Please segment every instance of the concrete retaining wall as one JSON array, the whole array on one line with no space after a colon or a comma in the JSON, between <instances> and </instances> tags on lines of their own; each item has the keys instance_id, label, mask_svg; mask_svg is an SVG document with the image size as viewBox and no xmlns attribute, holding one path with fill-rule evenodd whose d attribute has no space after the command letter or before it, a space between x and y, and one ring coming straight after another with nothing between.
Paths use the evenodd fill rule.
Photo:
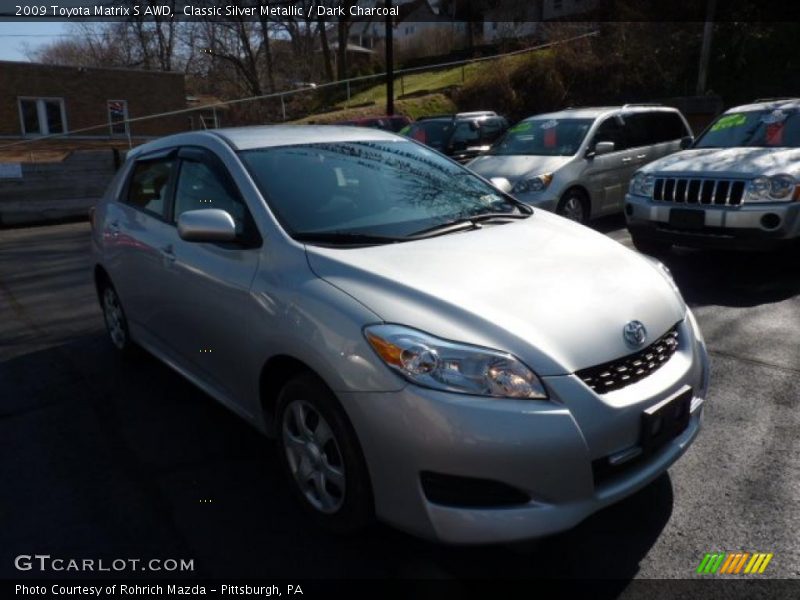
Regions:
<instances>
[{"instance_id":1,"label":"concrete retaining wall","mask_svg":"<svg viewBox=\"0 0 800 600\"><path fill-rule=\"evenodd\" d=\"M103 194L116 171L113 150L74 151L62 162L40 163L22 163L22 178L0 178L0 226L16 225L82 217L86 216L88 210Z\"/></svg>"}]
</instances>

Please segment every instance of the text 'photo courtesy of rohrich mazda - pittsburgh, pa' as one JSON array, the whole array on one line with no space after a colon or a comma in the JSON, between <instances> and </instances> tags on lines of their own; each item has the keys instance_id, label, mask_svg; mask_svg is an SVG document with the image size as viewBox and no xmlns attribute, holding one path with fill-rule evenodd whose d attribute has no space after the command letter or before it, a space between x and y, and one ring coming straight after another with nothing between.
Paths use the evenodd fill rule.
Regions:
<instances>
[{"instance_id":1,"label":"text 'photo courtesy of rohrich mazda - pittsburgh, pa'","mask_svg":"<svg viewBox=\"0 0 800 600\"><path fill-rule=\"evenodd\" d=\"M0 8L0 573L0 583L17 596L284 597L402 600L536 600L541 596L611 600L800 599L800 4L747 0L469 0L63 0Z\"/></svg>"}]
</instances>

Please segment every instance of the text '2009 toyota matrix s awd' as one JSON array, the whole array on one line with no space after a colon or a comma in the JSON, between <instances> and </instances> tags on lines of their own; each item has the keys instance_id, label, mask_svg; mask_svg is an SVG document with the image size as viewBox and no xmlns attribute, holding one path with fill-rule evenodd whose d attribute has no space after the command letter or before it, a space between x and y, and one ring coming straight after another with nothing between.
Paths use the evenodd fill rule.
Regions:
<instances>
[{"instance_id":1,"label":"text '2009 toyota matrix s awd'","mask_svg":"<svg viewBox=\"0 0 800 600\"><path fill-rule=\"evenodd\" d=\"M536 537L571 528L593 512L638 490L667 469L687 448L698 433L708 381L708 357L697 324L664 267L581 225L520 203L465 168L418 143L386 132L348 127L275 126L186 133L151 142L133 150L93 216L95 281L112 343L123 352L139 344L280 443L282 462L297 498L317 521L337 531L357 530L374 516L411 533L449 543L489 543Z\"/></svg>"}]
</instances>

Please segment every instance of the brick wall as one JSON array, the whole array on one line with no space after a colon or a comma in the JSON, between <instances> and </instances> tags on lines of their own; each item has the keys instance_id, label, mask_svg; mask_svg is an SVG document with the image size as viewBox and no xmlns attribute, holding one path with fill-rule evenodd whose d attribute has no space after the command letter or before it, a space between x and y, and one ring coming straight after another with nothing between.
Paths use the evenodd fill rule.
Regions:
<instances>
[{"instance_id":1,"label":"brick wall","mask_svg":"<svg viewBox=\"0 0 800 600\"><path fill-rule=\"evenodd\" d=\"M18 136L22 135L17 98L21 96L63 98L66 115L66 124L69 131L108 123L107 100L127 100L129 118L187 108L184 74L122 69L99 69L55 66L30 63L0 61L0 136ZM160 136L189 129L189 122L187 114L130 123L131 136ZM109 136L108 126L78 135Z\"/></svg>"}]
</instances>

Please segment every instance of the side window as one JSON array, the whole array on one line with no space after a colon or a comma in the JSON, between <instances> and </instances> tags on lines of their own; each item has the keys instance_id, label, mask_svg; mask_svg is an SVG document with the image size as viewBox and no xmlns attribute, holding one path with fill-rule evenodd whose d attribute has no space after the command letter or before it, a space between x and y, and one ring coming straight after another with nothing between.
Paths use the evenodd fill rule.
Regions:
<instances>
[{"instance_id":1,"label":"side window","mask_svg":"<svg viewBox=\"0 0 800 600\"><path fill-rule=\"evenodd\" d=\"M247 210L232 181L219 170L204 162L184 159L181 163L176 186L174 212L173 218L175 222L182 213L193 210L212 208L218 208L226 211L233 217L238 234L244 233Z\"/></svg>"},{"instance_id":2,"label":"side window","mask_svg":"<svg viewBox=\"0 0 800 600\"><path fill-rule=\"evenodd\" d=\"M170 178L174 164L174 159L159 159L161 160L139 161L134 167L127 193L126 203L160 218L166 218L166 212L169 198Z\"/></svg>"},{"instance_id":3,"label":"side window","mask_svg":"<svg viewBox=\"0 0 800 600\"><path fill-rule=\"evenodd\" d=\"M453 133L450 143L450 145L456 147L460 145L468 145L474 143L479 143L480 139L480 129L477 123L473 122L462 122L457 125Z\"/></svg>"},{"instance_id":4,"label":"side window","mask_svg":"<svg viewBox=\"0 0 800 600\"><path fill-rule=\"evenodd\" d=\"M591 149L599 142L604 141L609 141L615 143L615 151L624 150L627 146L625 140L623 127L617 118L612 116L603 121L596 131L592 140Z\"/></svg>"},{"instance_id":5,"label":"side window","mask_svg":"<svg viewBox=\"0 0 800 600\"><path fill-rule=\"evenodd\" d=\"M691 132L684 123L683 119L676 113L666 113L665 117L666 129L669 136L668 140L676 140L693 134Z\"/></svg>"},{"instance_id":6,"label":"side window","mask_svg":"<svg viewBox=\"0 0 800 600\"><path fill-rule=\"evenodd\" d=\"M657 117L657 113L632 113L624 116L625 128L625 137L628 147L633 148L651 145L664 140L659 140L659 135L657 131L653 117Z\"/></svg>"},{"instance_id":7,"label":"side window","mask_svg":"<svg viewBox=\"0 0 800 600\"><path fill-rule=\"evenodd\" d=\"M481 140L483 144L492 144L504 133L506 128L503 121L500 119L488 119L483 124L481 131Z\"/></svg>"},{"instance_id":8,"label":"side window","mask_svg":"<svg viewBox=\"0 0 800 600\"><path fill-rule=\"evenodd\" d=\"M685 136L690 135L679 115L673 112L668 112L660 111L647 114L647 120L648 128L653 144L678 140Z\"/></svg>"}]
</instances>

